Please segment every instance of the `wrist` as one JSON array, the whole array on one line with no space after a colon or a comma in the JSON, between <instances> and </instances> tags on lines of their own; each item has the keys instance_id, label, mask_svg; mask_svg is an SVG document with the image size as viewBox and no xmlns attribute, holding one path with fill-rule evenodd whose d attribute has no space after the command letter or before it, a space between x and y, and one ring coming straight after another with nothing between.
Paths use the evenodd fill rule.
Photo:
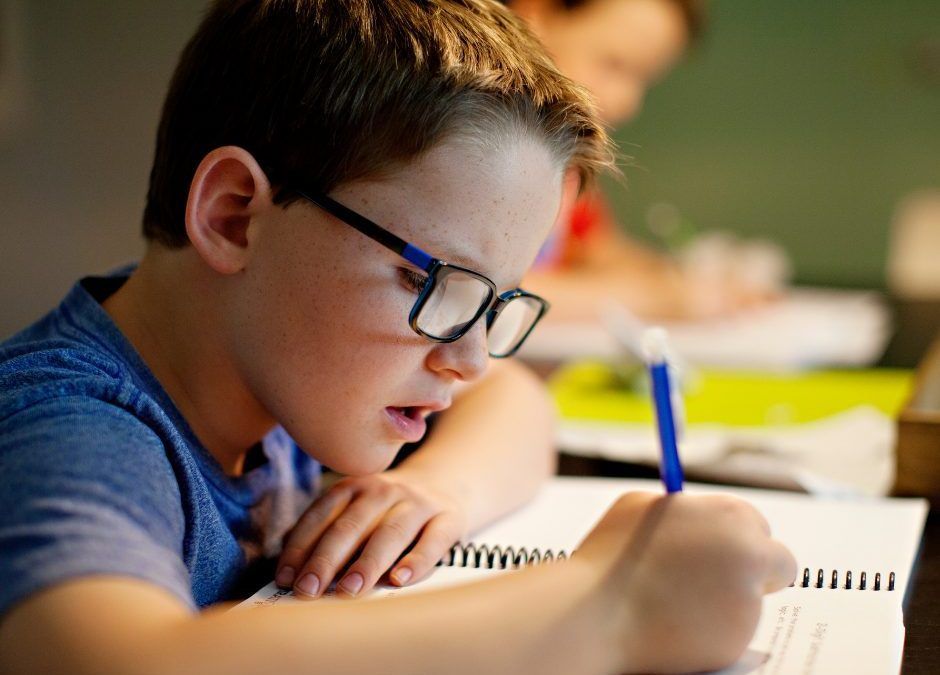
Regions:
<instances>
[{"instance_id":1,"label":"wrist","mask_svg":"<svg viewBox=\"0 0 940 675\"><path fill-rule=\"evenodd\" d=\"M565 569L563 583L569 587L579 589L576 593L576 605L571 614L564 645L578 644L579 670L584 672L621 673L633 670L629 656L630 650L625 648L625 636L631 635L635 627L619 590L611 588L612 577L593 562L582 557L576 556L564 562L554 564ZM584 658L590 653L590 668Z\"/></svg>"},{"instance_id":2,"label":"wrist","mask_svg":"<svg viewBox=\"0 0 940 675\"><path fill-rule=\"evenodd\" d=\"M444 475L439 471L432 468L421 466L417 462L409 461L393 469L386 471L385 475L392 480L411 487L426 495L431 497L446 508L462 515L465 522L469 522L469 518L471 506L469 498L471 492L468 487L449 475ZM469 529L466 525L460 535L461 539L467 535Z\"/></svg>"}]
</instances>

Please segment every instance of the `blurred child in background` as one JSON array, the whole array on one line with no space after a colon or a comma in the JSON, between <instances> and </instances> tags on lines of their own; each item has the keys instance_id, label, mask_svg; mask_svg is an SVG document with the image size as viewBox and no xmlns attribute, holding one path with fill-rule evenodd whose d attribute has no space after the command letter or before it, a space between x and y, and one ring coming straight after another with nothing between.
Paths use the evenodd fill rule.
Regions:
<instances>
[{"instance_id":1,"label":"blurred child in background","mask_svg":"<svg viewBox=\"0 0 940 675\"><path fill-rule=\"evenodd\" d=\"M724 315L767 300L773 285L749 269L742 274L733 242L711 240L686 267L630 239L622 231L602 194L595 189L570 202L525 283L553 301L552 319L595 319L613 299L642 317L653 319L697 319ZM511 0L508 4L537 34L561 71L591 92L607 125L624 123L639 114L646 91L673 67L702 28L703 10L700 0ZM760 254L756 262L759 267L766 256ZM779 268L777 259L768 261Z\"/></svg>"}]
</instances>

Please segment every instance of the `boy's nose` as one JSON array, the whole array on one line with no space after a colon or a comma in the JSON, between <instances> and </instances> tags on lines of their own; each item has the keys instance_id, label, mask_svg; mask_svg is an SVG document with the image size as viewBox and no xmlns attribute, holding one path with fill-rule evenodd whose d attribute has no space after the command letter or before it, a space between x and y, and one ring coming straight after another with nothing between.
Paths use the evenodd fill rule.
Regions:
<instances>
[{"instance_id":1,"label":"boy's nose","mask_svg":"<svg viewBox=\"0 0 940 675\"><path fill-rule=\"evenodd\" d=\"M472 381L477 379L485 372L489 362L485 317L481 317L467 333L454 342L436 344L428 356L428 366L434 371L464 381Z\"/></svg>"}]
</instances>

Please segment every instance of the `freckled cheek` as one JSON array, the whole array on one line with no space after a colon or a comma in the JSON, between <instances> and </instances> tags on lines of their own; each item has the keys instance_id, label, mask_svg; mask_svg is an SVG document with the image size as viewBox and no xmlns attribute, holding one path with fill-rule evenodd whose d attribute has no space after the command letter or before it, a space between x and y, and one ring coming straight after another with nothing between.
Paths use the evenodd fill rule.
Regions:
<instances>
[{"instance_id":1,"label":"freckled cheek","mask_svg":"<svg viewBox=\"0 0 940 675\"><path fill-rule=\"evenodd\" d=\"M282 318L284 339L278 350L286 362L294 362L294 367L300 372L316 371L316 379L325 384L333 377L358 381L364 390L371 389L372 385L399 379L407 371L413 371L422 364L428 348L428 342L414 333L408 324L409 305L401 301L401 294L351 293L321 299L305 306L303 317L292 320Z\"/></svg>"}]
</instances>

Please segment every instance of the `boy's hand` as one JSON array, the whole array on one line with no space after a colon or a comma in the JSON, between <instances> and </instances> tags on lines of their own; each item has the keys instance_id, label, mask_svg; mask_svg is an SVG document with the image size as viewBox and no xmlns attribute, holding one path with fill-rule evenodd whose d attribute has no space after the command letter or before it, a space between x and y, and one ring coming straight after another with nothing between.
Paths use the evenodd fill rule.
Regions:
<instances>
[{"instance_id":1,"label":"boy's hand","mask_svg":"<svg viewBox=\"0 0 940 675\"><path fill-rule=\"evenodd\" d=\"M727 496L655 495L635 492L620 499L583 543L572 562L589 564L599 572L596 599L611 620L608 625L625 672L687 672L718 669L734 662L748 645L759 618L762 595L786 587L796 576L796 561L787 549L771 538L765 518L746 502Z\"/></svg>"},{"instance_id":2,"label":"boy's hand","mask_svg":"<svg viewBox=\"0 0 940 675\"><path fill-rule=\"evenodd\" d=\"M292 587L300 597L319 597L341 572L336 589L348 595L357 595L372 588L387 571L390 583L400 586L416 581L427 575L453 544L464 536L466 527L465 512L455 500L402 468L379 474L346 478L338 482L311 505L288 534L277 566L276 581L280 587Z\"/></svg>"}]
</instances>

